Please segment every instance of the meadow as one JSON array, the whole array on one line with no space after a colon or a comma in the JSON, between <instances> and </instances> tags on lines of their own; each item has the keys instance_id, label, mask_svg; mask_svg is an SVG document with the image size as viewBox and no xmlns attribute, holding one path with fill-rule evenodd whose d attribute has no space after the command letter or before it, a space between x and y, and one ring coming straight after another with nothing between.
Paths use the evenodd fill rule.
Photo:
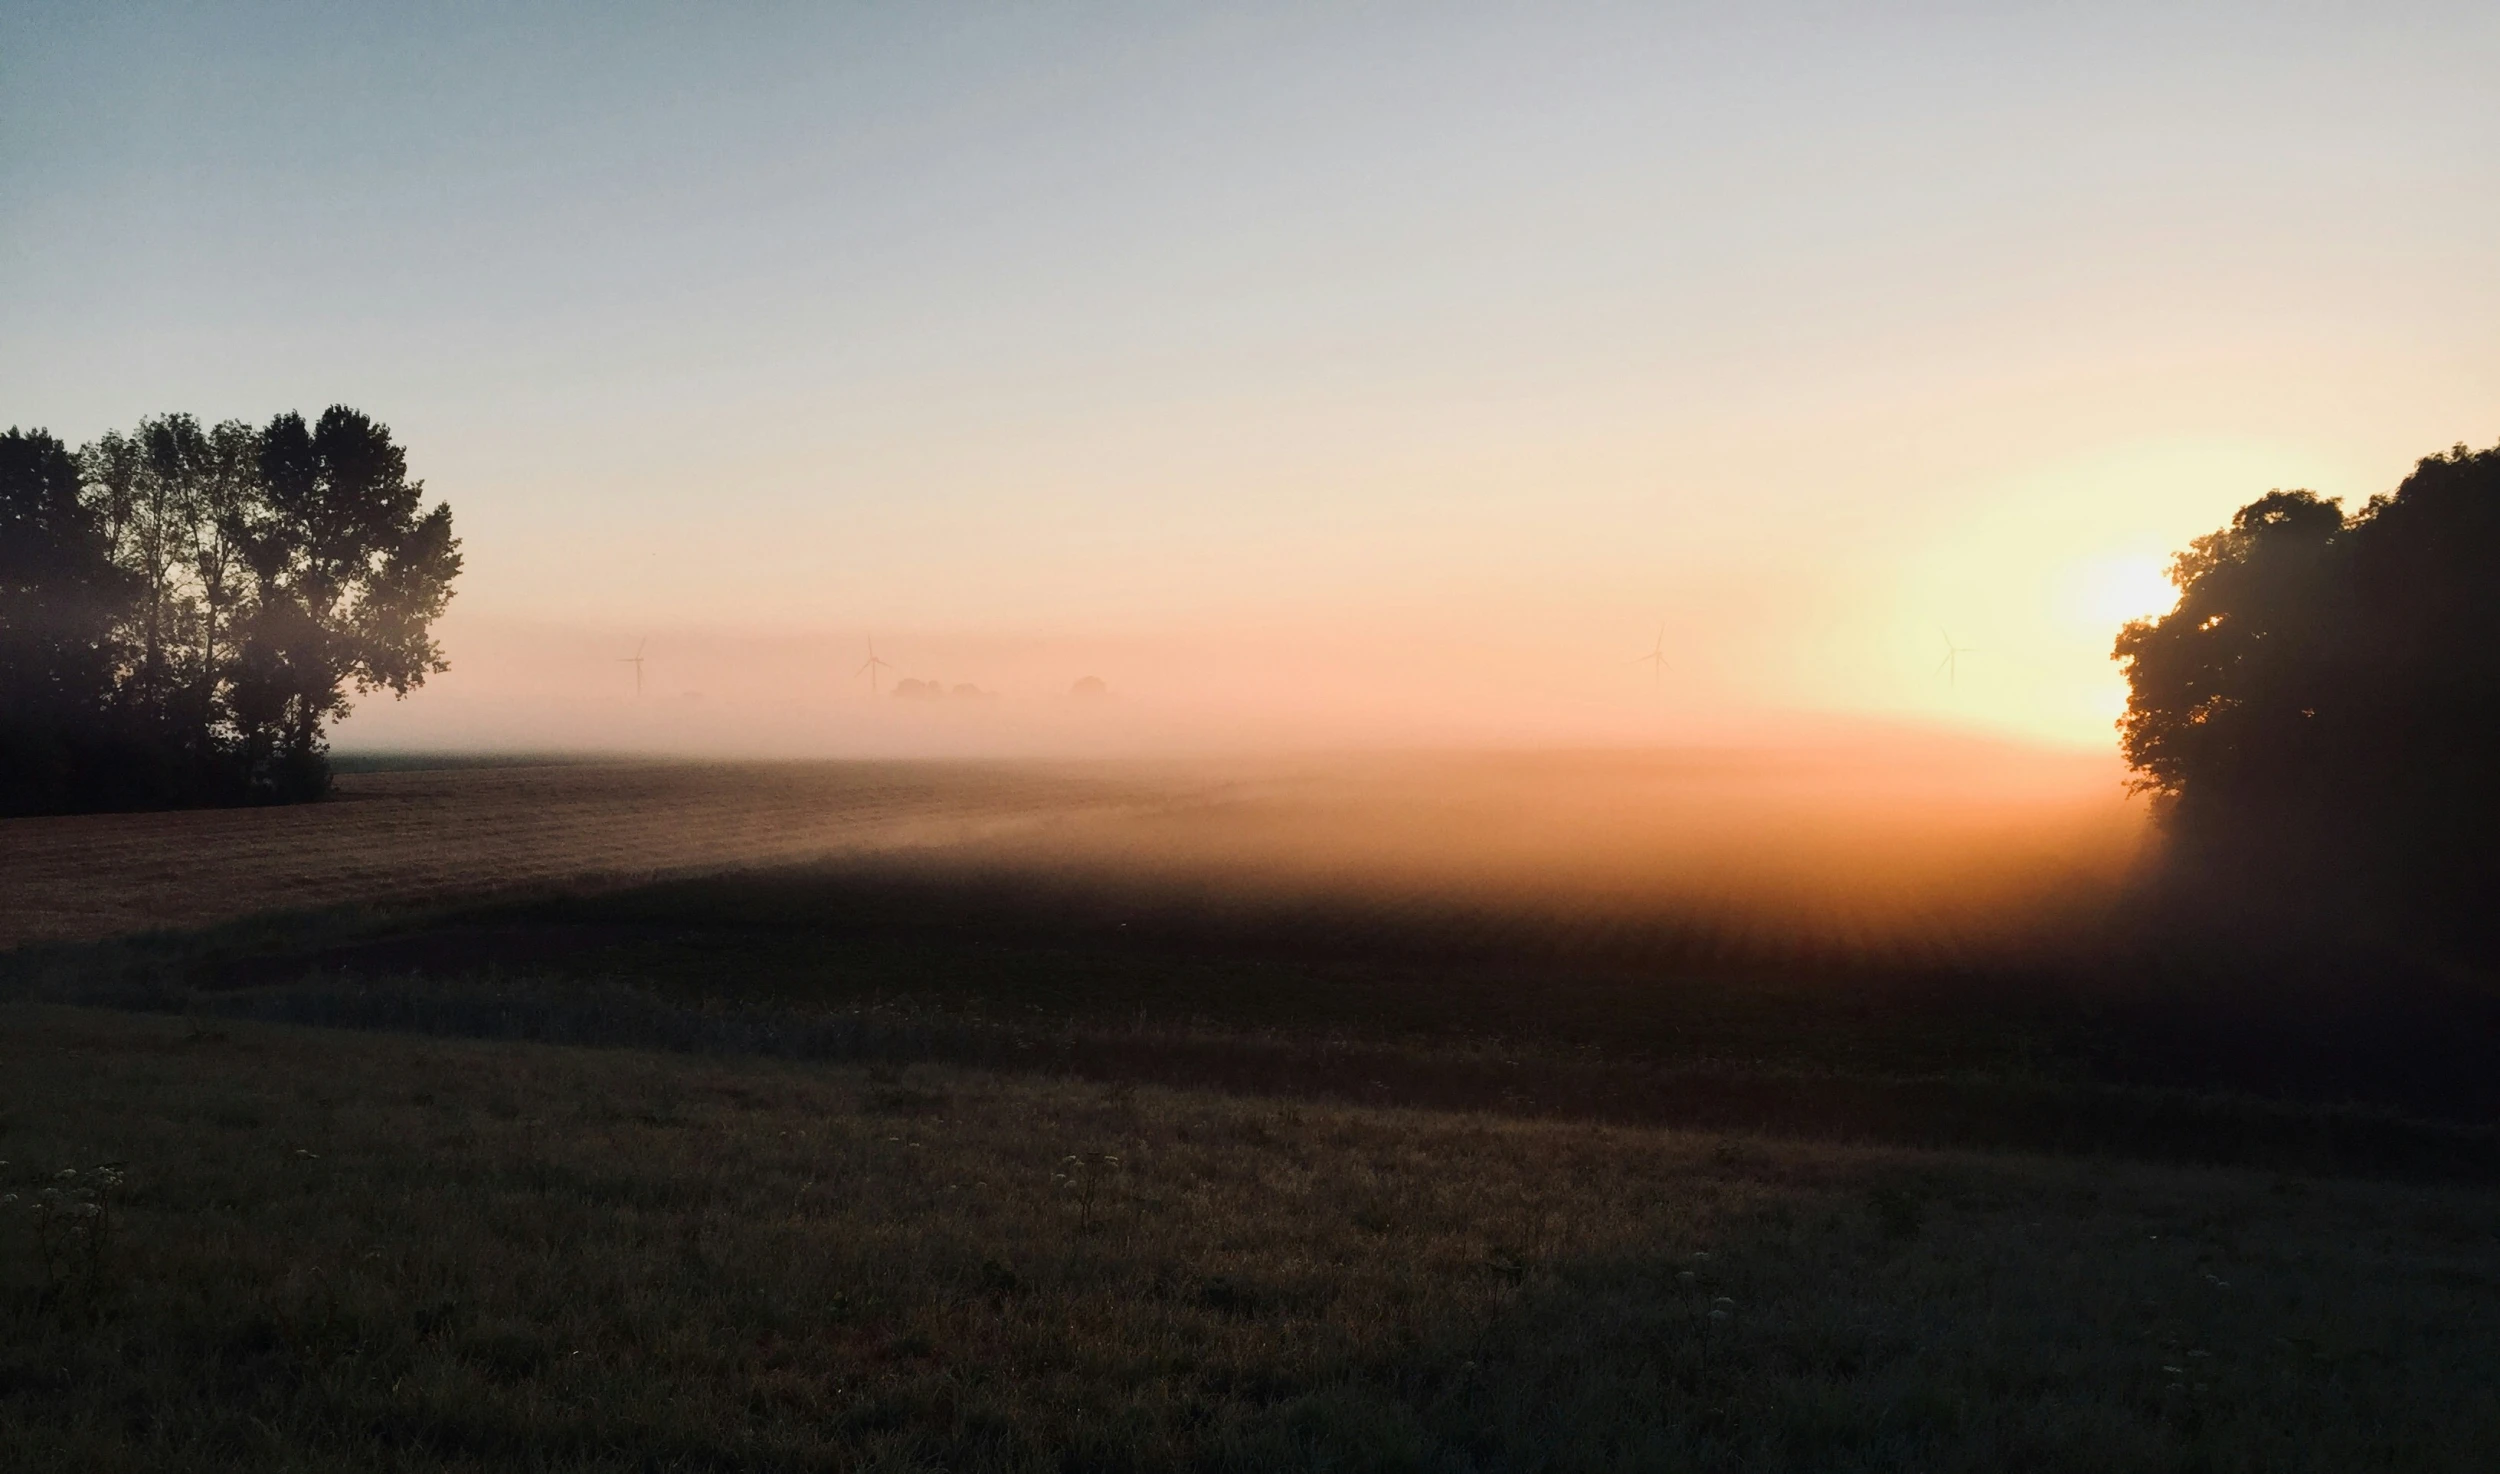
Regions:
<instances>
[{"instance_id":1,"label":"meadow","mask_svg":"<svg viewBox=\"0 0 2500 1474\"><path fill-rule=\"evenodd\" d=\"M32 1467L2353 1469L2488 1468L2500 1436L2487 1378L2500 1273L2500 1105L2483 1065L2500 1028L2481 980L2410 957L2224 935L2147 907L2124 812L2032 771L1981 772L1688 754L1131 764L406 767L349 774L341 801L308 809L32 821L0 827L10 870L0 1027L0 1293L7 1295L0 1431Z\"/></svg>"},{"instance_id":2,"label":"meadow","mask_svg":"<svg viewBox=\"0 0 2500 1474\"><path fill-rule=\"evenodd\" d=\"M9 880L0 915L0 945L109 937L137 930L205 924L270 911L467 897L558 881L573 883L819 857L861 847L940 843L977 837L989 827L1138 795L1138 788L1044 770L961 764L778 764L552 763L456 765L375 763L343 775L332 801L311 805L14 819L0 825L0 870Z\"/></svg>"},{"instance_id":3,"label":"meadow","mask_svg":"<svg viewBox=\"0 0 2500 1474\"><path fill-rule=\"evenodd\" d=\"M22 1214L6 1225L0 1428L14 1467L768 1469L2482 1469L2500 1443L2500 1254L2489 1187L2369 1184L2088 1160L1821 1146L1734 1135L1253 1099L987 1071L819 1065L324 1031L16 1005L5 1012L10 1191L34 1193L65 1165L120 1164L102 1255L41 1270Z\"/></svg>"}]
</instances>

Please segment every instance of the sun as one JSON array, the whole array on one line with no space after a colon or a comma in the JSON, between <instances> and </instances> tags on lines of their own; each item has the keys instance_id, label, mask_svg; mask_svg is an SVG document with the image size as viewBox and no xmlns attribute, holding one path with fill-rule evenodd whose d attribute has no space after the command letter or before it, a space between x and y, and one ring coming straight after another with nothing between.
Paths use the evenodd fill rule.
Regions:
<instances>
[{"instance_id":1,"label":"sun","mask_svg":"<svg viewBox=\"0 0 2500 1474\"><path fill-rule=\"evenodd\" d=\"M2164 561L2141 555L2096 558L2078 565L2068 583L2076 595L2069 604L2074 613L2099 628L2112 630L2132 620L2163 614L2176 604L2177 592L2167 577Z\"/></svg>"}]
</instances>

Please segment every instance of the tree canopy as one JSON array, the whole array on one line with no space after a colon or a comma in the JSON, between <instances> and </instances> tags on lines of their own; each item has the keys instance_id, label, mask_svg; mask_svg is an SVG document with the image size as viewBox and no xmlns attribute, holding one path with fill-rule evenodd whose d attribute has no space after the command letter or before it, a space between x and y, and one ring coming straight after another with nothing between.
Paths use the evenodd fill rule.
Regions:
<instances>
[{"instance_id":1,"label":"tree canopy","mask_svg":"<svg viewBox=\"0 0 2500 1474\"><path fill-rule=\"evenodd\" d=\"M2347 517L2337 502L2302 490L2269 492L2175 558L2171 576L2180 600L2168 615L2127 625L2115 644L2131 688L2122 744L2142 788L2156 795L2184 852L2200 864L2287 904L2427 927L2444 938L2488 949L2500 935L2500 576L2500 451L2458 448L2423 460L2400 486Z\"/></svg>"},{"instance_id":2,"label":"tree canopy","mask_svg":"<svg viewBox=\"0 0 2500 1474\"><path fill-rule=\"evenodd\" d=\"M0 435L0 813L303 799L327 791L326 725L349 712L351 692L403 695L446 666L430 632L462 564L447 505L427 507L388 428L358 411L334 405L313 424L290 412L261 427L168 413L73 451L42 430Z\"/></svg>"}]
</instances>

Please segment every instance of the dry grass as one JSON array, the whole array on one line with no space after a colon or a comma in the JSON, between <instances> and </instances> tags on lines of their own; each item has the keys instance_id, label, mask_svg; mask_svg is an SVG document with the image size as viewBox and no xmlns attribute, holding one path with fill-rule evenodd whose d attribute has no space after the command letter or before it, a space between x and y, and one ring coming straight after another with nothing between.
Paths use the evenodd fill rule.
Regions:
<instances>
[{"instance_id":1,"label":"dry grass","mask_svg":"<svg viewBox=\"0 0 2500 1474\"><path fill-rule=\"evenodd\" d=\"M858 1069L349 1034L21 1007L0 1014L0 1154L13 1192L60 1168L126 1162L107 1271L97 1288L43 1288L20 1221L0 1238L0 1435L12 1467L1098 1468L2485 1469L2500 1461L2500 1263L2495 1194L2029 1159L1812 1147L1704 1135L1277 1103L923 1068L898 1077Z\"/></svg>"}]
</instances>

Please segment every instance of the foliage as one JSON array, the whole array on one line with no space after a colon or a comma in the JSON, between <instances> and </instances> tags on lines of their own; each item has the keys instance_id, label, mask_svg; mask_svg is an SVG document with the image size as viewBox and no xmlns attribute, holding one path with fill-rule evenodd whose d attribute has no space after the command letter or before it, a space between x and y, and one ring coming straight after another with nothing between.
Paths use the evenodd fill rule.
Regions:
<instances>
[{"instance_id":1,"label":"foliage","mask_svg":"<svg viewBox=\"0 0 2500 1474\"><path fill-rule=\"evenodd\" d=\"M2128 625L2116 642L2131 688L2122 741L2141 788L2158 795L2189 854L2292 909L2358 909L2379 920L2424 924L2451 941L2487 947L2500 940L2487 900L2500 864L2500 768L2490 757L2500 746L2500 451L2459 448L2422 461L2402 485L2347 518L2336 502L2305 491L2275 491L2239 510L2228 527L2196 541L2173 562L2179 604L2165 616Z\"/></svg>"},{"instance_id":2,"label":"foliage","mask_svg":"<svg viewBox=\"0 0 2500 1474\"><path fill-rule=\"evenodd\" d=\"M336 405L311 426L291 412L261 428L170 413L103 436L74 454L42 430L0 436L0 767L0 813L307 799L327 791L324 725L349 711L349 691L403 694L446 666L429 635L461 564L447 506L427 508L386 425Z\"/></svg>"},{"instance_id":3,"label":"foliage","mask_svg":"<svg viewBox=\"0 0 2500 1474\"><path fill-rule=\"evenodd\" d=\"M48 433L11 430L0 437L0 813L62 807L65 794L96 790L109 763L107 705L100 698L114 683L117 651L112 632L129 597L127 578L113 560L111 538L94 501L84 494L79 459Z\"/></svg>"}]
</instances>

